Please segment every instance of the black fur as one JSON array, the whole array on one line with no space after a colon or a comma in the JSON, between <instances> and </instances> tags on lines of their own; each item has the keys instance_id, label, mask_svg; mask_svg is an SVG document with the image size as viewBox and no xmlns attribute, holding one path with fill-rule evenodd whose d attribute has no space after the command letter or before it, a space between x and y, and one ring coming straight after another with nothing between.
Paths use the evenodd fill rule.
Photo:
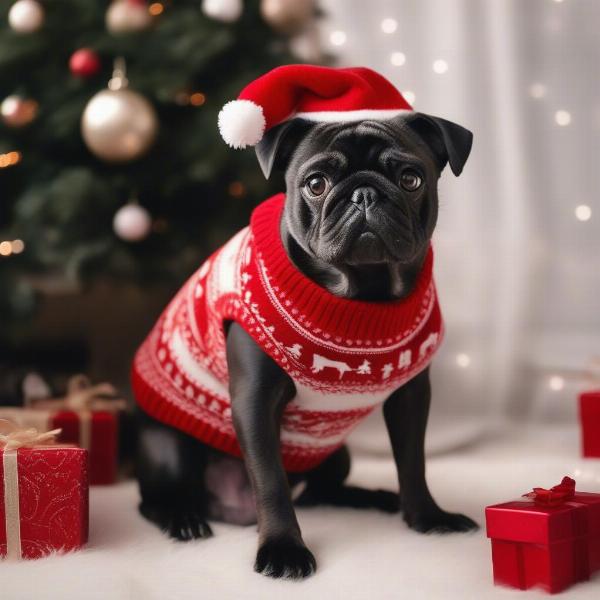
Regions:
<instances>
[{"instance_id":1,"label":"black fur","mask_svg":"<svg viewBox=\"0 0 600 600\"><path fill-rule=\"evenodd\" d=\"M318 124L296 119L269 132L256 151L266 177L275 168L286 169L286 203L280 228L283 245L294 264L305 274L337 296L376 302L403 298L410 293L421 268L437 218L437 181L446 162L458 176L471 150L471 133L461 127L438 118L416 113L381 122L366 121L346 124ZM383 408L398 474L403 504L394 492L361 489L344 484L350 465L349 453L344 447L315 469L301 476L285 473L279 449L280 419L286 405L296 394L292 380L237 323L229 323L227 331L227 354L233 422L246 462L239 462L240 481L249 481L254 495L260 541L254 570L275 577L303 578L316 570L315 558L304 544L293 506L291 488L301 477L307 486L296 502L300 505L326 504L380 509L392 513L402 509L404 519L411 528L424 532L464 531L478 527L469 517L444 512L431 497L425 478L424 439L430 400L429 374L427 369L390 395ZM214 482L207 486L206 469L219 469L229 458L176 430L140 414L138 477L142 499L140 511L172 536L181 540L210 536L207 520L228 514L219 503ZM315 172L327 177L329 189L316 200L307 192L306 181ZM400 186L400 179L407 166L420 174L423 184L412 192Z\"/></svg>"}]
</instances>

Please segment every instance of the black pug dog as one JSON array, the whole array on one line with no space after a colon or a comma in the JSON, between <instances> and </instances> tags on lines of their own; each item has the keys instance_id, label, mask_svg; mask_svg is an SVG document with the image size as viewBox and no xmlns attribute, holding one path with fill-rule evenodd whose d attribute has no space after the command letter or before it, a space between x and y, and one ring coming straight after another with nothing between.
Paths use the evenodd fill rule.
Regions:
<instances>
[{"instance_id":1,"label":"black pug dog","mask_svg":"<svg viewBox=\"0 0 600 600\"><path fill-rule=\"evenodd\" d=\"M259 544L254 570L272 577L302 578L316 571L315 558L303 541L294 508L291 489L301 479L306 487L295 503L302 505L327 504L358 507L374 507L391 512L402 511L404 522L419 532L460 532L478 528L475 522L463 515L443 511L432 497L425 478L424 439L431 395L429 374L427 368L389 396L382 407L400 482L400 494L345 485L350 466L349 450L344 446L315 468L303 474L286 474L279 453L281 415L295 394L294 382L235 321L227 328L226 350L233 421L245 462L219 452L201 442L140 412L138 476L142 499L140 513L177 539L186 540L212 535L207 520L218 519L240 523L258 522ZM456 176L460 174L471 150L472 134L459 125L420 113L405 113L389 120L342 123L317 123L296 118L270 130L255 150L266 176L274 169L286 169L286 200L279 230L286 252L299 271L336 296L373 302L401 299L410 294L423 263L437 219L438 208L437 181L447 162ZM231 489L238 495L239 511L231 511ZM227 507L219 500L225 492L230 496Z\"/></svg>"}]
</instances>

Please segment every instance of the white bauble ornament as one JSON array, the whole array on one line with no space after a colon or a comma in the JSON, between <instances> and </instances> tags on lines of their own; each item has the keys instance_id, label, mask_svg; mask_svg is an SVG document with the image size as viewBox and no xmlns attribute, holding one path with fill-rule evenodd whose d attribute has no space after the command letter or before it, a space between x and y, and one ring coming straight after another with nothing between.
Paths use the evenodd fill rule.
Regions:
<instances>
[{"instance_id":1,"label":"white bauble ornament","mask_svg":"<svg viewBox=\"0 0 600 600\"><path fill-rule=\"evenodd\" d=\"M10 9L8 15L8 21L11 28L15 31L21 33L31 33L39 29L44 23L45 16L43 7L35 0L17 0Z\"/></svg>"},{"instance_id":2,"label":"white bauble ornament","mask_svg":"<svg viewBox=\"0 0 600 600\"><path fill-rule=\"evenodd\" d=\"M203 0L202 5L202 12L208 17L217 20L230 23L238 20L242 13L243 9L242 0Z\"/></svg>"},{"instance_id":3,"label":"white bauble ornament","mask_svg":"<svg viewBox=\"0 0 600 600\"><path fill-rule=\"evenodd\" d=\"M136 203L128 203L117 211L113 220L113 228L117 236L126 241L131 242L139 241L147 237L151 229L152 221L151 216L145 208Z\"/></svg>"},{"instance_id":4,"label":"white bauble ornament","mask_svg":"<svg viewBox=\"0 0 600 600\"><path fill-rule=\"evenodd\" d=\"M302 29L315 13L315 4L314 0L261 0L260 11L263 18L274 29L283 33L292 33Z\"/></svg>"},{"instance_id":5,"label":"white bauble ornament","mask_svg":"<svg viewBox=\"0 0 600 600\"><path fill-rule=\"evenodd\" d=\"M107 89L99 92L89 101L82 115L81 129L83 138L89 149L98 157L109 162L127 162L142 156L152 145L158 129L158 119L154 108L143 96L129 89L111 90Z\"/></svg>"},{"instance_id":6,"label":"white bauble ornament","mask_svg":"<svg viewBox=\"0 0 600 600\"><path fill-rule=\"evenodd\" d=\"M112 33L121 33L139 31L147 29L152 22L152 18L145 3L134 0L115 0L109 7L106 13L106 25L108 30Z\"/></svg>"}]
</instances>

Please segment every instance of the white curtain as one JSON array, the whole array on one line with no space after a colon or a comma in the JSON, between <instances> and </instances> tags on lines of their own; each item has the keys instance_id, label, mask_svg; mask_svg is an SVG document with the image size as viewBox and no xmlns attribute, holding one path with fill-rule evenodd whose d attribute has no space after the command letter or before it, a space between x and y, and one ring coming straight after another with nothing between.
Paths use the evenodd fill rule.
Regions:
<instances>
[{"instance_id":1,"label":"white curtain","mask_svg":"<svg viewBox=\"0 0 600 600\"><path fill-rule=\"evenodd\" d=\"M405 92L417 110L438 115L471 128L475 137L473 152L463 175L456 180L448 169L440 183L440 220L435 237L437 282L447 327L446 343L434 364L434 411L462 412L497 418L509 416L539 420L576 419L576 390L588 384L586 371L597 369L600 355L600 69L600 2L596 0L325 0L320 3L326 14L320 27L324 48L335 55L339 66L362 65L378 70Z\"/></svg>"}]
</instances>

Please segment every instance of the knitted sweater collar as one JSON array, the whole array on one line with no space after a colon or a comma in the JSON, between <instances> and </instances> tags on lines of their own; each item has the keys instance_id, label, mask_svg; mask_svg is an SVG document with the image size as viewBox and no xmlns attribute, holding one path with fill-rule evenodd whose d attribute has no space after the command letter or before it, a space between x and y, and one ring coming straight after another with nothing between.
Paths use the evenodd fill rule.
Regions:
<instances>
[{"instance_id":1,"label":"knitted sweater collar","mask_svg":"<svg viewBox=\"0 0 600 600\"><path fill-rule=\"evenodd\" d=\"M280 235L280 224L286 195L280 193L268 199L255 208L251 217L250 226L258 259L262 262L269 278L270 285L284 291L292 314L303 315L305 320L317 324L326 333L325 338L358 339L380 345L398 340L415 330L427 314L427 309L435 295L432 272L433 268L433 250L429 248L422 270L410 295L400 300L378 302L339 298L307 277L292 263L285 250Z\"/></svg>"}]
</instances>

